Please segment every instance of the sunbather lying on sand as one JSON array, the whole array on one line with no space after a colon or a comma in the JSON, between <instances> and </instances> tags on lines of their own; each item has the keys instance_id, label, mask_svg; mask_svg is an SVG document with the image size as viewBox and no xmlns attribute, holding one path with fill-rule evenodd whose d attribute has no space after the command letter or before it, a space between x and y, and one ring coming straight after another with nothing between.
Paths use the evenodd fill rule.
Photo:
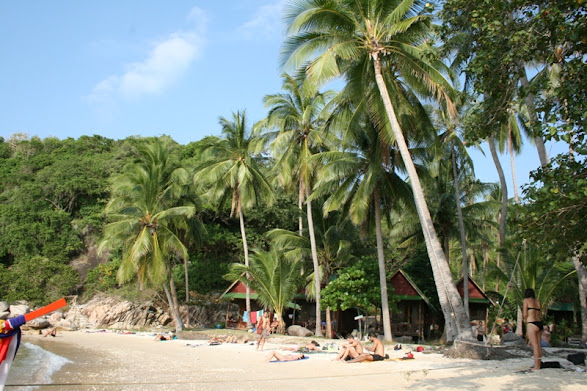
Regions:
<instances>
[{"instance_id":1,"label":"sunbather lying on sand","mask_svg":"<svg viewBox=\"0 0 587 391\"><path fill-rule=\"evenodd\" d=\"M304 346L297 345L291 346L283 346L278 349L280 350L284 350L301 352L318 351L320 346L317 342L314 340Z\"/></svg>"},{"instance_id":2,"label":"sunbather lying on sand","mask_svg":"<svg viewBox=\"0 0 587 391\"><path fill-rule=\"evenodd\" d=\"M211 344L228 343L237 343L238 341L236 336L229 336L225 338L227 339L221 339L214 336L207 342Z\"/></svg>"},{"instance_id":3,"label":"sunbather lying on sand","mask_svg":"<svg viewBox=\"0 0 587 391\"><path fill-rule=\"evenodd\" d=\"M287 355L283 355L274 351L269 354L265 360L265 362L269 362L274 358L278 361L294 361L299 360L305 358L305 355L300 353L295 353Z\"/></svg>"}]
</instances>

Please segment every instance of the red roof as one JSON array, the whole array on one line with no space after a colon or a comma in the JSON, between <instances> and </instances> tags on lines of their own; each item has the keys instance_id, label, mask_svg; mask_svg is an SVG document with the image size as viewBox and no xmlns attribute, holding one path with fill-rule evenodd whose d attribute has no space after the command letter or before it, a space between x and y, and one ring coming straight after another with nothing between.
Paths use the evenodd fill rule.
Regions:
<instances>
[{"instance_id":1,"label":"red roof","mask_svg":"<svg viewBox=\"0 0 587 391\"><path fill-rule=\"evenodd\" d=\"M487 299L487 297L478 286L478 285L472 281L469 276L468 280L469 284L468 285L468 292L469 298ZM457 284L457 289L459 293L460 296L463 297L463 278L461 278Z\"/></svg>"},{"instance_id":2,"label":"red roof","mask_svg":"<svg viewBox=\"0 0 587 391\"><path fill-rule=\"evenodd\" d=\"M420 295L413 286L403 274L399 272L396 272L390 281L392 286L394 290L393 294L396 295L416 296L420 296Z\"/></svg>"}]
</instances>

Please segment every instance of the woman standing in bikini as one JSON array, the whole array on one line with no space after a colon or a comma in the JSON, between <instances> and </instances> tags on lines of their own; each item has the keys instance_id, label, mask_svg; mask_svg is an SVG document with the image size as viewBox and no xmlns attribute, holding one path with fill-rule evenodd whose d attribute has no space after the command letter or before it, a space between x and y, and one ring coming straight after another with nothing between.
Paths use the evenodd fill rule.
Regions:
<instances>
[{"instance_id":1,"label":"woman standing in bikini","mask_svg":"<svg viewBox=\"0 0 587 391\"><path fill-rule=\"evenodd\" d=\"M543 325L541 313L541 303L536 299L534 290L529 288L525 292L523 303L523 316L527 326L527 337L533 349L534 361L534 365L533 370L537 370L541 368L542 349L541 348L541 337L543 330Z\"/></svg>"}]
</instances>

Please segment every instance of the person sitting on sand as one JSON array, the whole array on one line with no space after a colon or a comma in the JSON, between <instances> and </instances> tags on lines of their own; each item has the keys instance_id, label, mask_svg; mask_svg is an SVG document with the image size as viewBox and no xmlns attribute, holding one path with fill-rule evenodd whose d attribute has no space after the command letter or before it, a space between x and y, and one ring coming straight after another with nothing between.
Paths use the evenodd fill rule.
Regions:
<instances>
[{"instance_id":1,"label":"person sitting on sand","mask_svg":"<svg viewBox=\"0 0 587 391\"><path fill-rule=\"evenodd\" d=\"M550 327L548 325L544 325L543 328L543 332L541 338L541 347L550 347L551 335Z\"/></svg>"},{"instance_id":2,"label":"person sitting on sand","mask_svg":"<svg viewBox=\"0 0 587 391\"><path fill-rule=\"evenodd\" d=\"M361 354L351 360L347 362L354 363L366 361L380 361L384 360L385 356L384 350L384 346L381 341L373 331L368 334L370 341L374 344L370 347L365 348L368 352Z\"/></svg>"},{"instance_id":3,"label":"person sitting on sand","mask_svg":"<svg viewBox=\"0 0 587 391\"><path fill-rule=\"evenodd\" d=\"M476 328L476 337L478 341L482 342L484 341L484 337L486 332L485 328L484 321L480 320L477 327Z\"/></svg>"},{"instance_id":4,"label":"person sitting on sand","mask_svg":"<svg viewBox=\"0 0 587 391\"><path fill-rule=\"evenodd\" d=\"M45 337L49 336L56 337L56 328L52 328L48 330L44 332L43 332L42 336Z\"/></svg>"},{"instance_id":5,"label":"person sitting on sand","mask_svg":"<svg viewBox=\"0 0 587 391\"><path fill-rule=\"evenodd\" d=\"M305 358L305 355L300 353L294 353L287 355L283 355L275 351L274 351L269 354L265 360L265 362L269 362L274 358L278 361L294 361L299 360Z\"/></svg>"},{"instance_id":6,"label":"person sitting on sand","mask_svg":"<svg viewBox=\"0 0 587 391\"><path fill-rule=\"evenodd\" d=\"M316 341L312 340L312 341L304 346L295 345L291 347L281 347L278 349L282 350L295 351L305 353L312 351L319 351L320 346Z\"/></svg>"},{"instance_id":7,"label":"person sitting on sand","mask_svg":"<svg viewBox=\"0 0 587 391\"><path fill-rule=\"evenodd\" d=\"M347 343L343 344L341 351L337 357L332 361L344 361L348 358L354 359L363 353L363 348L360 342L354 338L353 334L349 334L345 337L347 338Z\"/></svg>"}]
</instances>

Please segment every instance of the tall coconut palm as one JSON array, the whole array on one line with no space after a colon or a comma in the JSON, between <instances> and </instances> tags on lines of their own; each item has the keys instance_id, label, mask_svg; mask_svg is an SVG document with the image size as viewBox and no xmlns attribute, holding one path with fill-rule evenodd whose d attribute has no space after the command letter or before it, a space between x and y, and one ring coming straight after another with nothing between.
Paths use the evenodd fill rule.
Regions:
<instances>
[{"instance_id":1,"label":"tall coconut palm","mask_svg":"<svg viewBox=\"0 0 587 391\"><path fill-rule=\"evenodd\" d=\"M397 175L392 150L378 135L378 131L373 123L363 116L362 122L359 115L353 115L347 128L343 130L346 140L342 140L343 151L324 152L319 156L327 161L320 173L320 178L316 184L313 196L329 196L324 205L324 214L340 209L344 215L349 215L352 223L362 227L364 232L375 231L381 291L382 319L385 340L391 340L391 317L387 289L387 275L384 251L382 221L390 215L384 212L393 209L394 201L411 199L412 195L406 183Z\"/></svg>"},{"instance_id":2,"label":"tall coconut palm","mask_svg":"<svg viewBox=\"0 0 587 391\"><path fill-rule=\"evenodd\" d=\"M471 160L465 147L466 144L460 137L458 129L458 118L452 118L443 110L435 110L435 116L437 121L437 125L443 130L439 138L449 151L452 168L452 172L455 195L455 201L457 212L459 231L459 236L461 248L462 272L463 281L468 281L469 270L468 265L466 235L461 202L461 188L459 172L465 171L474 176L472 159ZM463 302L468 315L469 304L468 289L463 289ZM435 158L445 158L446 154L439 153ZM445 246L445 251L448 251L448 246ZM465 108L460 109L465 110Z\"/></svg>"},{"instance_id":3,"label":"tall coconut palm","mask_svg":"<svg viewBox=\"0 0 587 391\"><path fill-rule=\"evenodd\" d=\"M300 260L286 260L281 252L274 249L270 251L256 250L251 254L249 266L238 263L232 264L226 277L230 281L238 280L258 293L258 300L264 307L273 309L279 320L279 327L282 331L285 325L283 315L283 311L289 304L303 283L303 276L301 272L302 265Z\"/></svg>"},{"instance_id":4,"label":"tall coconut palm","mask_svg":"<svg viewBox=\"0 0 587 391\"><path fill-rule=\"evenodd\" d=\"M276 131L266 133L265 137L273 139L271 147L276 160L275 166L278 171L278 178L283 186L291 186L296 183L298 194L298 206L300 210L299 230L300 236L303 230L302 215L302 205L306 200L306 215L308 222L308 231L311 244L311 256L313 261L316 302L316 324L321 325L320 288L319 266L314 229L311 201L307 200L310 194L314 178L316 167L310 160L311 156L323 147L326 136L323 130L323 124L328 114L327 105L333 92L319 93L310 83L304 83L303 74L296 77L284 74L283 89L287 92L278 94L264 96L265 105L270 110L264 122L264 128ZM321 337L321 329L317 326L316 335Z\"/></svg>"},{"instance_id":5,"label":"tall coconut palm","mask_svg":"<svg viewBox=\"0 0 587 391\"><path fill-rule=\"evenodd\" d=\"M222 128L223 138L212 138L205 139L201 146L203 163L194 176L194 183L200 182L210 186L206 194L212 201L217 201L219 206L230 200L231 204L231 218L235 213L238 214L243 245L244 259L245 266L249 267L249 257L244 218L244 211L258 203L272 204L274 195L272 189L263 172L263 164L267 159L263 152L264 143L263 139L251 133L247 125L245 111L233 113L232 121L222 116L219 121ZM246 296L246 309L250 314L250 292L247 285ZM252 327L249 317L247 326Z\"/></svg>"},{"instance_id":6,"label":"tall coconut palm","mask_svg":"<svg viewBox=\"0 0 587 391\"><path fill-rule=\"evenodd\" d=\"M140 161L126 168L124 172L114 178L112 186L112 198L106 208L106 212L114 222L107 224L104 230L104 238L100 244L99 249L122 247L122 262L118 271L117 278L120 283L128 282L136 276L141 286L150 282L156 287L163 286L178 332L184 328L179 311L175 289L173 285L171 270L173 259L177 257L188 258L187 249L171 227L176 226L193 215L195 208L191 206L183 206L178 203L184 187L190 182L186 170L173 164L170 159L167 146L158 139L152 143L142 146L140 150Z\"/></svg>"},{"instance_id":7,"label":"tall coconut palm","mask_svg":"<svg viewBox=\"0 0 587 391\"><path fill-rule=\"evenodd\" d=\"M353 246L358 235L350 220L336 213L331 213L326 217L318 212L314 221L319 263L321 284L328 284L337 270L346 266L356 259L357 246ZM272 246L282 251L286 259L294 260L309 259L311 254L311 244L307 236L300 236L298 233L282 229L273 229L266 234L272 242ZM314 273L305 274L308 282L306 286L306 292L309 297L315 297ZM326 335L331 337L332 333L330 318L330 309L326 307ZM314 208L319 210L322 204L314 202Z\"/></svg>"},{"instance_id":8,"label":"tall coconut palm","mask_svg":"<svg viewBox=\"0 0 587 391\"><path fill-rule=\"evenodd\" d=\"M450 87L439 70L440 64L431 60L419 46L430 36L430 18L423 14L424 3L413 0L298 0L291 5L287 17L290 35L284 46L285 64L297 66L310 61L306 71L309 77L319 83L335 77L357 75L366 82L376 82L392 132L391 137L395 139L409 176L433 271L441 305L447 325L447 340L453 340L458 337L472 338L469 322L434 228L419 179L397 116L398 107L393 106L389 93L394 91L394 83L402 78L422 94L427 93L445 101L450 110L452 105L449 95Z\"/></svg>"}]
</instances>

